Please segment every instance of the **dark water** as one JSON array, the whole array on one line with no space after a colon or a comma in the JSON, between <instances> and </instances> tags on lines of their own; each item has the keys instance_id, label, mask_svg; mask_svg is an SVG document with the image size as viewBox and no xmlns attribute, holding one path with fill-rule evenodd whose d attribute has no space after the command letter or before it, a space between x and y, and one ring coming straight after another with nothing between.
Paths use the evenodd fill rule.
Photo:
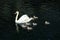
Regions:
<instances>
[{"instance_id":1,"label":"dark water","mask_svg":"<svg viewBox=\"0 0 60 40\"><path fill-rule=\"evenodd\" d=\"M60 3L58 0L55 1L55 0L50 1L46 0L47 1L43 0L1 0L0 3L0 40L60 40L60 5L59 7ZM15 29L16 29L15 26L15 22L14 24L15 16L17 15L14 14L17 9L21 12L21 16L23 14L27 14L33 16L31 15L35 15L39 17L39 19L37 21L38 25L35 27L34 28L32 31L28 31L21 28L19 33L17 33ZM44 21L46 21L46 20L50 22L52 24L48 25L46 25L45 26Z\"/></svg>"}]
</instances>

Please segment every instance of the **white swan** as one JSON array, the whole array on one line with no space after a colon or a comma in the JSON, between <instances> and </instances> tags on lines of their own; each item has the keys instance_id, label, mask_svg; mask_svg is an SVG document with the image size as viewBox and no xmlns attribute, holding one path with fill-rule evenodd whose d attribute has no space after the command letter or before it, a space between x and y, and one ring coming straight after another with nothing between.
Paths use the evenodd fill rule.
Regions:
<instances>
[{"instance_id":1,"label":"white swan","mask_svg":"<svg viewBox=\"0 0 60 40\"><path fill-rule=\"evenodd\" d=\"M25 14L25 15L23 15L18 19L19 12L17 10L16 13L17 15L16 15L15 23L18 23L19 24L19 23L26 23L29 22L34 19L33 18L29 18L28 15ZM18 20L17 19L18 19Z\"/></svg>"},{"instance_id":2,"label":"white swan","mask_svg":"<svg viewBox=\"0 0 60 40\"><path fill-rule=\"evenodd\" d=\"M18 19L19 11L16 11L15 15L16 14L15 22L16 24L16 30L19 31L17 24L21 24L22 27L26 27L27 24L28 26L28 22L29 22L35 18L39 18L38 17L34 17L36 16L30 18L27 14L23 15ZM26 25L22 25L25 23L26 23Z\"/></svg>"}]
</instances>

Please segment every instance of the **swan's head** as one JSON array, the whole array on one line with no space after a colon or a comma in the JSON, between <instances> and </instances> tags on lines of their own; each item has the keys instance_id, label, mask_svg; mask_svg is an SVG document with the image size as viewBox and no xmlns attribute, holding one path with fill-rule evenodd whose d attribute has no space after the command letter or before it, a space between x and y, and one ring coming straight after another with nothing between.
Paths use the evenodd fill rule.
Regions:
<instances>
[{"instance_id":1,"label":"swan's head","mask_svg":"<svg viewBox=\"0 0 60 40\"><path fill-rule=\"evenodd\" d=\"M15 14L19 14L19 11L16 11Z\"/></svg>"}]
</instances>

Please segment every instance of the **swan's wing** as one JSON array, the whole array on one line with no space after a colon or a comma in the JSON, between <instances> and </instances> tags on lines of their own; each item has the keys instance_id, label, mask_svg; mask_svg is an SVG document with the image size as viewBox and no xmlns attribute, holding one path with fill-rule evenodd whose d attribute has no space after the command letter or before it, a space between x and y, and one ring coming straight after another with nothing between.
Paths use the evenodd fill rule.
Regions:
<instances>
[{"instance_id":1,"label":"swan's wing","mask_svg":"<svg viewBox=\"0 0 60 40\"><path fill-rule=\"evenodd\" d=\"M28 21L26 20L30 20L29 19L28 15L22 15L19 19L18 21L23 23Z\"/></svg>"}]
</instances>

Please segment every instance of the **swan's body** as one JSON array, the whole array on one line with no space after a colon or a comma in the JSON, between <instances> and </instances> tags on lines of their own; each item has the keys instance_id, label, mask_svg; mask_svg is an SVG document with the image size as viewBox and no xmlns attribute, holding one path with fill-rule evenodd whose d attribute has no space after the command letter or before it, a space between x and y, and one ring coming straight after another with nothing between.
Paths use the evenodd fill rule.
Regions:
<instances>
[{"instance_id":1,"label":"swan's body","mask_svg":"<svg viewBox=\"0 0 60 40\"><path fill-rule=\"evenodd\" d=\"M25 15L23 15L18 19L19 11L16 11L16 18L15 17L16 29L18 31L18 27L17 24L20 24L22 27L26 27L26 25L28 25L28 22L29 22L35 18L32 17L30 18L30 17L28 17L28 15L25 14ZM27 23L26 25L23 24ZM34 16L35 17L35 16ZM18 20L17 20L18 19Z\"/></svg>"},{"instance_id":2,"label":"swan's body","mask_svg":"<svg viewBox=\"0 0 60 40\"><path fill-rule=\"evenodd\" d=\"M30 22L33 18L29 18L28 15L25 14L25 15L23 15L18 19L19 12L17 11L16 13L18 14L16 15L15 23L27 23L27 22ZM18 20L17 19L18 19Z\"/></svg>"},{"instance_id":3,"label":"swan's body","mask_svg":"<svg viewBox=\"0 0 60 40\"><path fill-rule=\"evenodd\" d=\"M19 20L14 21L17 23L25 23L29 22L34 18L29 18L28 15L22 15L19 19Z\"/></svg>"}]
</instances>

